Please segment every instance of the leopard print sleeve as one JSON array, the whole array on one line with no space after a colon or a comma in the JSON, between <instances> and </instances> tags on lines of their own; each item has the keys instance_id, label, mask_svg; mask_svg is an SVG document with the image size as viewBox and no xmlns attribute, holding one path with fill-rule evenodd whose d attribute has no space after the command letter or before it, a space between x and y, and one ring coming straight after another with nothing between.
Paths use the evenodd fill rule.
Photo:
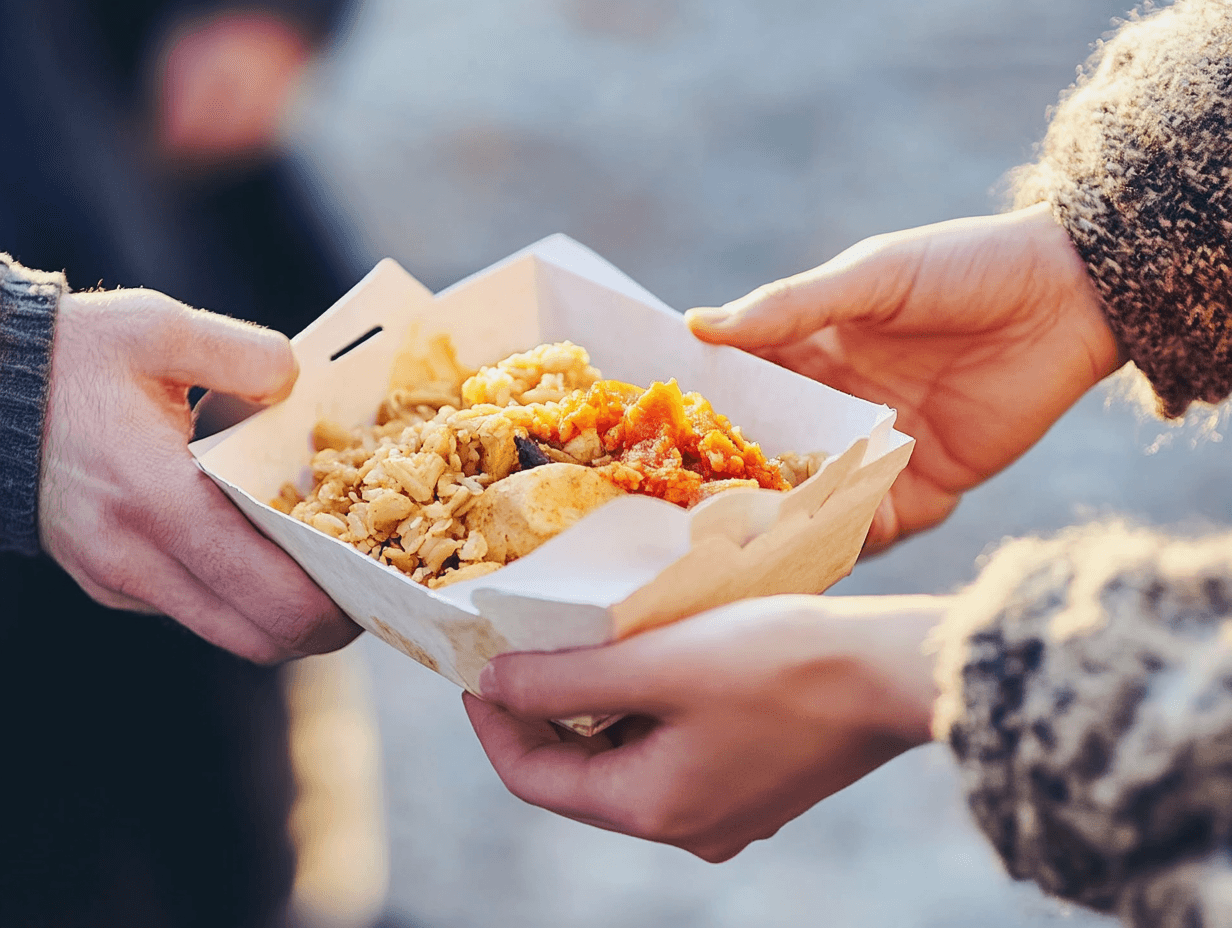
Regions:
<instances>
[{"instance_id":1,"label":"leopard print sleeve","mask_svg":"<svg viewBox=\"0 0 1232 928\"><path fill-rule=\"evenodd\" d=\"M1034 880L1051 893L1121 917L1135 928L1232 924L1232 590L1232 534L1191 541L1114 525L1074 529L1053 539L1013 541L995 554L975 584L957 598L958 605L943 627L939 669L942 691L935 718L936 734L953 748L974 816L1016 878Z\"/></svg>"}]
</instances>

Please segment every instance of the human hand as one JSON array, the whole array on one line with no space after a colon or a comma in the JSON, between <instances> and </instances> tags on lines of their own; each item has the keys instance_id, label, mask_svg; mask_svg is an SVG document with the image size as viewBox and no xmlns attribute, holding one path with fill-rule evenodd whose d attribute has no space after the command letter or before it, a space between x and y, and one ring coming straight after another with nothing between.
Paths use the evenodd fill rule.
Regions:
<instances>
[{"instance_id":1,"label":"human hand","mask_svg":"<svg viewBox=\"0 0 1232 928\"><path fill-rule=\"evenodd\" d=\"M1001 216L964 219L871 238L811 271L767 285L720 309L693 309L685 317L695 335L704 340L743 348L836 388L898 409L898 427L917 440L911 461L879 509L864 550L874 551L947 518L964 492L1006 467L1033 445L1084 392L1124 362L1115 338L1105 320L1101 301L1066 233L1043 204Z\"/></svg>"},{"instance_id":2,"label":"human hand","mask_svg":"<svg viewBox=\"0 0 1232 928\"><path fill-rule=\"evenodd\" d=\"M516 654L495 658L480 677L484 700L464 695L468 715L492 764L508 788L523 800L591 825L677 846L715 863L726 859L907 749L928 740L934 690L931 661L922 645L949 602L941 597L848 597L781 596L740 602L603 647L556 654ZM624 714L629 717L591 740L574 736L545 720L583 714Z\"/></svg>"},{"instance_id":3,"label":"human hand","mask_svg":"<svg viewBox=\"0 0 1232 928\"><path fill-rule=\"evenodd\" d=\"M336 649L360 632L284 552L258 533L196 465L187 445L193 429L187 391L196 384L267 404L286 397L298 373L288 341L280 334L185 306L152 290L117 291L62 296L56 324L39 493L40 544L96 601L114 608L164 613L215 644L259 663Z\"/></svg>"},{"instance_id":4,"label":"human hand","mask_svg":"<svg viewBox=\"0 0 1232 928\"><path fill-rule=\"evenodd\" d=\"M155 71L157 137L162 151L171 158L188 165L210 166L263 153L275 144L284 112L312 55L307 39L286 19L262 11L236 11L213 17L190 19L170 34L157 60Z\"/></svg>"}]
</instances>

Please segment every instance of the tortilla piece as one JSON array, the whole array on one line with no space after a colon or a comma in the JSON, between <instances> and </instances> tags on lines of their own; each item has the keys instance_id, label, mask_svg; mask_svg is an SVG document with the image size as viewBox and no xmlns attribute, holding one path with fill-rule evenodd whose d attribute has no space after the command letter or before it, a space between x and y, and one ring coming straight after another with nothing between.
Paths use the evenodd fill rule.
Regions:
<instances>
[{"instance_id":1,"label":"tortilla piece","mask_svg":"<svg viewBox=\"0 0 1232 928\"><path fill-rule=\"evenodd\" d=\"M590 512L624 492L591 468L575 464L553 463L512 474L494 483L483 492L464 518L468 530L482 532L488 544L487 560L505 563L528 554L540 545L566 529Z\"/></svg>"},{"instance_id":2,"label":"tortilla piece","mask_svg":"<svg viewBox=\"0 0 1232 928\"><path fill-rule=\"evenodd\" d=\"M756 489L760 486L757 480L751 479L728 479L702 483L698 492L698 502L703 501L713 496L725 491L738 488L749 488Z\"/></svg>"}]
</instances>

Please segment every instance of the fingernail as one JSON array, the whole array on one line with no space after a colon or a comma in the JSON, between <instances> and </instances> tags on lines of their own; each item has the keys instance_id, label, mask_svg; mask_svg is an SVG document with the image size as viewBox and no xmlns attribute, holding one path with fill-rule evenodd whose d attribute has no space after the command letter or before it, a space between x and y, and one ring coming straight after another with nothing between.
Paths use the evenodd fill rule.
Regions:
<instances>
[{"instance_id":1,"label":"fingernail","mask_svg":"<svg viewBox=\"0 0 1232 928\"><path fill-rule=\"evenodd\" d=\"M478 683L479 695L486 699L492 699L497 690L496 671L491 661L482 670L478 679Z\"/></svg>"},{"instance_id":2,"label":"fingernail","mask_svg":"<svg viewBox=\"0 0 1232 928\"><path fill-rule=\"evenodd\" d=\"M691 325L698 325L706 327L720 327L730 321L732 314L727 309L719 307L701 307L691 309L685 314L686 322Z\"/></svg>"}]
</instances>

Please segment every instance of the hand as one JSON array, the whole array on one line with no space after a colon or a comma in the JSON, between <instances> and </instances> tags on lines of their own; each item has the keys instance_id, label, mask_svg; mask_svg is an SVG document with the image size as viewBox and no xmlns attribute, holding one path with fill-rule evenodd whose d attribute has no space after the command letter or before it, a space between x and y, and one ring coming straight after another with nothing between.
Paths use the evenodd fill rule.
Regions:
<instances>
[{"instance_id":1,"label":"hand","mask_svg":"<svg viewBox=\"0 0 1232 928\"><path fill-rule=\"evenodd\" d=\"M135 290L62 296L54 339L39 498L41 546L99 603L115 608L164 613L217 645L255 661L270 662L301 654L338 649L360 632L286 554L261 535L198 468L186 447L193 428L187 390L196 384L269 404L287 396L298 373L288 341L277 333L184 306L157 292Z\"/></svg>"},{"instance_id":2,"label":"hand","mask_svg":"<svg viewBox=\"0 0 1232 928\"><path fill-rule=\"evenodd\" d=\"M830 597L782 596L737 603L603 647L556 654L522 654L497 657L479 680L485 699L464 695L469 717L492 764L510 791L524 800L587 824L681 847L711 862L724 861L903 751L928 740L934 690L931 661L921 646L949 602L937 597ZM591 740L572 735L545 720L591 714L630 716Z\"/></svg>"},{"instance_id":3,"label":"hand","mask_svg":"<svg viewBox=\"0 0 1232 928\"><path fill-rule=\"evenodd\" d=\"M182 163L206 167L264 153L276 142L283 114L311 57L309 42L287 21L270 13L239 11L215 17L191 20L173 32L159 54L155 73L158 142L167 156Z\"/></svg>"},{"instance_id":4,"label":"hand","mask_svg":"<svg viewBox=\"0 0 1232 928\"><path fill-rule=\"evenodd\" d=\"M693 309L686 318L694 334L703 340L741 347L843 391L898 409L898 427L918 441L911 461L879 509L864 550L874 551L945 519L965 492L1010 464L1032 446L1079 397L1124 361L1103 314L1101 301L1068 237L1043 204L1001 216L964 219L868 239L814 270L765 286L720 309Z\"/></svg>"}]
</instances>

